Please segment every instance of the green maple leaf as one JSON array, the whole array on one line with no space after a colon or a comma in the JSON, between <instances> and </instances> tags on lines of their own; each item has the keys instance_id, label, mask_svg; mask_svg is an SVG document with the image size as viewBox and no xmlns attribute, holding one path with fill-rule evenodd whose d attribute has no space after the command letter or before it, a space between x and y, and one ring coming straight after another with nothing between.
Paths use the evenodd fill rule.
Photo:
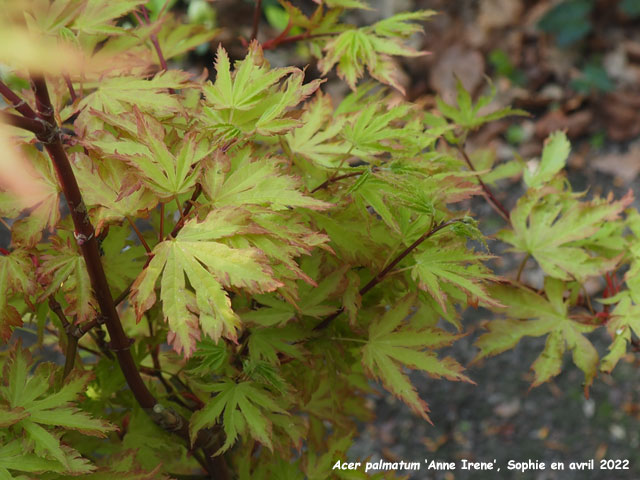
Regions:
<instances>
[{"instance_id":1,"label":"green maple leaf","mask_svg":"<svg viewBox=\"0 0 640 480\"><path fill-rule=\"evenodd\" d=\"M337 167L341 159L353 148L340 137L346 121L345 116L336 116L329 97L318 93L314 99L308 103L301 118L302 125L286 134L285 138L292 153L300 155L316 164L326 168L333 168Z\"/></svg>"},{"instance_id":2,"label":"green maple leaf","mask_svg":"<svg viewBox=\"0 0 640 480\"><path fill-rule=\"evenodd\" d=\"M221 135L228 140L242 136L261 135L272 135L286 132L300 125L300 121L286 115L288 109L295 106L314 92L323 81L316 80L303 85L304 72L294 67L270 69L263 56L262 50L258 42L253 42L244 60L236 63L233 75L227 52L220 45L217 51L216 64L216 83L205 85L204 90L206 99L202 121L208 129ZM280 82L286 77L286 81Z\"/></svg>"},{"instance_id":3,"label":"green maple leaf","mask_svg":"<svg viewBox=\"0 0 640 480\"><path fill-rule=\"evenodd\" d=\"M240 323L239 318L231 307L231 301L223 287L241 287L252 293L260 293L274 290L283 285L273 277L271 269L264 254L255 248L232 248L220 241L224 235L231 235L241 227L232 224L221 230L215 227L221 223L217 210L213 210L202 222L191 220L186 222L176 238L159 243L152 251L153 258L147 267L137 278L132 288L131 301L135 307L138 318L155 303L155 283L161 278L161 295L164 316L169 326L169 341L177 352L183 351L186 358L192 354L200 337L200 330L216 341L222 336L235 341ZM193 290L187 289L185 274Z\"/></svg>"},{"instance_id":4,"label":"green maple leaf","mask_svg":"<svg viewBox=\"0 0 640 480\"><path fill-rule=\"evenodd\" d=\"M357 81L363 77L365 67L371 76L383 83L390 85L404 93L397 77L398 66L391 60L391 56L415 57L427 53L417 51L403 44L403 40L422 29L412 21L424 21L436 12L425 10L414 12L398 14L378 22L370 26L347 30L328 42L324 47L325 55L317 64L324 76L337 64L337 70L339 77L344 79L351 88L355 91Z\"/></svg>"},{"instance_id":5,"label":"green maple leaf","mask_svg":"<svg viewBox=\"0 0 640 480\"><path fill-rule=\"evenodd\" d=\"M285 210L295 206L320 210L328 208L332 205L303 194L300 190L300 180L290 175L285 175L281 166L283 161L277 158L260 158L249 148L243 148L232 151L228 154L217 153L212 163L206 166L202 185L205 193L215 207L224 206L267 205L273 210Z\"/></svg>"},{"instance_id":6,"label":"green maple leaf","mask_svg":"<svg viewBox=\"0 0 640 480\"><path fill-rule=\"evenodd\" d=\"M512 245L514 250L530 254L546 273L556 278L566 280L575 279L583 281L590 276L601 274L614 268L620 258L591 254L593 245L589 245L589 239L606 227L608 223L615 223L621 212L634 200L631 192L618 201L597 198L589 202L579 202L570 195L557 192L552 189L532 190L520 199L510 215L512 228L498 232L497 237Z\"/></svg>"},{"instance_id":7,"label":"green maple leaf","mask_svg":"<svg viewBox=\"0 0 640 480\"><path fill-rule=\"evenodd\" d=\"M22 466L11 463L11 449L0 451L0 468L32 471L51 467L55 470L77 473L86 473L94 469L74 450L61 444L59 429L78 431L86 435L102 437L116 428L101 420L95 419L78 409L74 403L85 390L90 379L88 375L74 374L67 378L59 390L52 392L53 378L55 370L51 364L40 364L33 374L30 374L31 362L26 352L17 347L3 363L3 380L0 389L0 398L13 415L9 423L9 428L15 432L23 432L29 446L26 451L28 461ZM58 465L33 464L32 452L40 457L54 462Z\"/></svg>"},{"instance_id":8,"label":"green maple leaf","mask_svg":"<svg viewBox=\"0 0 640 480\"><path fill-rule=\"evenodd\" d=\"M0 292L3 292L0 296L0 339L8 341L12 335L14 327L22 325L22 317L15 307L8 303L13 294L20 294L21 298L26 294L32 294L35 289L35 279L30 272L33 272L33 265L26 251L21 249L17 249L6 255L0 254Z\"/></svg>"},{"instance_id":9,"label":"green maple leaf","mask_svg":"<svg viewBox=\"0 0 640 480\"><path fill-rule=\"evenodd\" d=\"M26 247L34 246L41 240L43 230L47 229L51 232L57 224L60 218L59 205L60 188L55 175L52 164L48 157L33 145L23 145L21 149L25 162L31 167L28 181L33 184L33 190L37 192L37 199L18 197L7 192L0 192L0 215L15 218L22 212L28 214L23 217L15 220L11 227L11 240L14 245L21 245Z\"/></svg>"},{"instance_id":10,"label":"green maple leaf","mask_svg":"<svg viewBox=\"0 0 640 480\"><path fill-rule=\"evenodd\" d=\"M82 153L78 152L72 155L72 166L82 192L83 198L88 208L97 207L96 211L91 212L93 223L98 232L104 224L121 220L129 216L133 217L142 216L156 205L158 201L148 189L140 188L132 192L123 192L123 179L137 175L137 173L121 161L102 157L98 163Z\"/></svg>"},{"instance_id":11,"label":"green maple leaf","mask_svg":"<svg viewBox=\"0 0 640 480\"><path fill-rule=\"evenodd\" d=\"M270 393L252 382L246 382L236 383L228 380L223 382L201 387L208 392L216 393L215 397L208 401L205 407L193 414L190 423L190 429L192 441L201 429L215 425L217 421L221 419L226 437L224 445L216 452L217 456L228 450L235 442L239 434L244 434L248 431L251 436L265 446L272 450L272 442L271 438L272 422L268 419L268 414L286 414L285 410L274 400Z\"/></svg>"},{"instance_id":12,"label":"green maple leaf","mask_svg":"<svg viewBox=\"0 0 640 480\"><path fill-rule=\"evenodd\" d=\"M125 30L121 27L116 26L116 20L130 12L140 5L145 4L144 0L122 0L112 3L99 0L85 0L83 8L78 16L70 26L71 29L90 34L108 35L125 33Z\"/></svg>"},{"instance_id":13,"label":"green maple leaf","mask_svg":"<svg viewBox=\"0 0 640 480\"><path fill-rule=\"evenodd\" d=\"M159 73L150 79L144 79L133 77L129 75L103 79L95 84L96 89L81 100L77 108L82 109L80 123L94 124L91 118L94 114L92 109L118 116L131 111L133 106L144 112L152 112L158 115L171 115L182 110L182 106L177 96L168 93L170 89L179 90L190 86L190 74L179 70L168 70ZM118 127L118 122L113 124Z\"/></svg>"},{"instance_id":14,"label":"green maple leaf","mask_svg":"<svg viewBox=\"0 0 640 480\"><path fill-rule=\"evenodd\" d=\"M104 154L123 161L135 169L145 185L163 199L172 199L181 194L192 190L199 174L199 162L209 154L213 147L206 140L201 138L194 132L188 133L175 141L170 140L162 124L150 115L142 114L134 105L133 110L137 128L136 136L132 138L103 137L102 139L93 141L92 146L100 149ZM149 199L142 197L142 202L133 203L134 207L146 207L145 202ZM132 207L130 203L119 208Z\"/></svg>"},{"instance_id":15,"label":"green maple leaf","mask_svg":"<svg viewBox=\"0 0 640 480\"><path fill-rule=\"evenodd\" d=\"M615 307L611 313L611 318L607 324L607 329L612 338L612 342L609 347L609 352L602 358L600 370L609 374L614 369L620 359L626 354L628 345L632 339L632 332L636 337L640 335L640 306L632 301L632 296L629 290L620 294L617 299L619 303Z\"/></svg>"},{"instance_id":16,"label":"green maple leaf","mask_svg":"<svg viewBox=\"0 0 640 480\"><path fill-rule=\"evenodd\" d=\"M525 169L523 178L526 184L531 188L541 187L552 179L557 173L563 169L570 152L570 144L564 132L557 132L547 137L540 162L534 170Z\"/></svg>"},{"instance_id":17,"label":"green maple leaf","mask_svg":"<svg viewBox=\"0 0 640 480\"><path fill-rule=\"evenodd\" d=\"M367 372L372 376L382 381L388 390L406 403L414 412L430 422L427 405L417 394L407 375L403 372L402 367L421 370L435 378L443 377L455 381L465 381L474 383L462 373L463 367L450 357L440 358L430 350L449 345L459 337L437 329L427 328L416 329L402 323L409 314L415 302L415 296L409 295L400 301L378 320L369 326L369 338L366 345L362 350L362 362Z\"/></svg>"},{"instance_id":18,"label":"green maple leaf","mask_svg":"<svg viewBox=\"0 0 640 480\"><path fill-rule=\"evenodd\" d=\"M79 323L91 320L96 316L97 306L93 293L84 258L71 243L70 238L65 240L58 237L51 237L51 251L41 257L42 262L38 269L38 276L47 280L47 287L40 296L41 302L56 291L61 290L68 305L64 311L66 315L71 316L76 315Z\"/></svg>"},{"instance_id":19,"label":"green maple leaf","mask_svg":"<svg viewBox=\"0 0 640 480\"><path fill-rule=\"evenodd\" d=\"M481 262L492 257L478 254L468 250L466 246L457 245L443 247L427 240L424 250L414 256L416 263L411 272L412 278L418 282L419 288L428 292L437 302L442 309L446 312L448 295L464 302L466 297L476 299L488 306L499 306L500 304L487 293L483 281L496 279Z\"/></svg>"},{"instance_id":20,"label":"green maple leaf","mask_svg":"<svg viewBox=\"0 0 640 480\"><path fill-rule=\"evenodd\" d=\"M456 99L457 107L447 103L439 97L436 100L438 111L458 126L473 130L477 129L483 124L513 115L524 116L529 116L528 112L517 109L513 109L509 107L497 110L487 114L481 115L480 111L486 107L492 102L496 95L496 88L491 84L491 93L485 96L481 96L474 105L470 94L464 87L459 78L456 83L457 94ZM426 117L436 122L438 121L430 117Z\"/></svg>"},{"instance_id":21,"label":"green maple leaf","mask_svg":"<svg viewBox=\"0 0 640 480\"><path fill-rule=\"evenodd\" d=\"M537 337L547 335L547 340L543 351L532 366L534 373L533 387L538 386L561 373L563 354L567 349L572 352L574 364L585 374L584 388L586 393L597 372L598 354L596 350L584 334L592 331L598 326L581 323L570 317L568 310L568 301L563 298L566 287L562 281L547 276L545 280L546 298L526 288L513 285L495 285L490 290L491 295L506 306L505 314L511 318L490 321L488 325L489 332L484 334L475 342L480 351L474 361L503 352L514 347L525 336Z\"/></svg>"}]
</instances>

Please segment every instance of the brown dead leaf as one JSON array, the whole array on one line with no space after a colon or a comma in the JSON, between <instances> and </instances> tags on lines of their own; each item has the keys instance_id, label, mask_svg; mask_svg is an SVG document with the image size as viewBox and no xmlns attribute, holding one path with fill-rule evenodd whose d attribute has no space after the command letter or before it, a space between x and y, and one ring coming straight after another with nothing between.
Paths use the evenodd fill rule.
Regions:
<instances>
[{"instance_id":1,"label":"brown dead leaf","mask_svg":"<svg viewBox=\"0 0 640 480\"><path fill-rule=\"evenodd\" d=\"M523 10L523 5L521 0L481 0L478 18L478 23L483 29L488 30L506 27L518 21Z\"/></svg>"},{"instance_id":2,"label":"brown dead leaf","mask_svg":"<svg viewBox=\"0 0 640 480\"><path fill-rule=\"evenodd\" d=\"M608 174L613 176L625 185L629 185L637 177L640 172L640 142L637 142L630 146L629 151L625 153L615 154L609 154L598 158L590 163L596 171Z\"/></svg>"},{"instance_id":3,"label":"brown dead leaf","mask_svg":"<svg viewBox=\"0 0 640 480\"><path fill-rule=\"evenodd\" d=\"M551 133L558 130L566 130L569 138L576 138L588 132L589 128L593 122L593 113L589 110L582 110L568 115L561 110L553 110L544 115L537 123L535 129L536 136L541 139L545 138Z\"/></svg>"},{"instance_id":4,"label":"brown dead leaf","mask_svg":"<svg viewBox=\"0 0 640 480\"><path fill-rule=\"evenodd\" d=\"M454 102L456 94L456 77L459 78L466 89L471 92L475 91L483 81L485 70L485 66L484 59L481 53L475 50L468 49L461 45L457 44L446 49L438 59L430 74L430 85L432 89L439 93L446 102Z\"/></svg>"}]
</instances>

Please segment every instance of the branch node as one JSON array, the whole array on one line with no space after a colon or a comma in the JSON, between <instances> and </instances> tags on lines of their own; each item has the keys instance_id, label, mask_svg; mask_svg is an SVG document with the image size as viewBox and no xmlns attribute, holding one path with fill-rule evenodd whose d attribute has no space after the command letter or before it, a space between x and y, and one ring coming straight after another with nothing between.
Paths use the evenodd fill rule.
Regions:
<instances>
[{"instance_id":1,"label":"branch node","mask_svg":"<svg viewBox=\"0 0 640 480\"><path fill-rule=\"evenodd\" d=\"M128 338L127 341L127 345L120 347L116 347L113 343L113 341L110 341L107 345L110 350L117 353L123 351L130 350L131 346L133 345L134 341L132 338Z\"/></svg>"},{"instance_id":2,"label":"branch node","mask_svg":"<svg viewBox=\"0 0 640 480\"><path fill-rule=\"evenodd\" d=\"M77 233L75 230L73 233L74 237L77 242L79 246L81 246L95 236L93 231L89 236L87 236L81 233Z\"/></svg>"}]
</instances>

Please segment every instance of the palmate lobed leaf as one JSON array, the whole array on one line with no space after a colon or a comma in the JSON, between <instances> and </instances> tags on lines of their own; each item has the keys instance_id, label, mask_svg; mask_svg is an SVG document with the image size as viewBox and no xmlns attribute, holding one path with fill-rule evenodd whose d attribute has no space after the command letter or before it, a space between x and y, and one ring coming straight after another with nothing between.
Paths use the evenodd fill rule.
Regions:
<instances>
[{"instance_id":1,"label":"palmate lobed leaf","mask_svg":"<svg viewBox=\"0 0 640 480\"><path fill-rule=\"evenodd\" d=\"M91 320L95 317L97 310L97 304L93 293L89 276L84 258L69 238L64 239L57 237L51 237L51 250L41 256L41 263L37 269L37 274L40 280L48 285L39 296L39 300L43 301L50 295L55 294L59 289L64 293L64 297L68 305L64 311L66 315L77 316L77 322L83 322Z\"/></svg>"},{"instance_id":2,"label":"palmate lobed leaf","mask_svg":"<svg viewBox=\"0 0 640 480\"><path fill-rule=\"evenodd\" d=\"M459 336L431 328L418 329L401 325L410 314L415 303L415 295L407 295L369 327L369 339L362 351L362 362L368 374L381 381L389 391L402 400L417 414L430 422L427 404L417 396L416 390L402 369L404 367L420 370L435 378L444 378L454 381L463 381L474 383L461 372L465 369L451 357L439 358L431 349L449 345L455 341Z\"/></svg>"},{"instance_id":3,"label":"palmate lobed leaf","mask_svg":"<svg viewBox=\"0 0 640 480\"><path fill-rule=\"evenodd\" d=\"M324 48L324 56L320 59L318 66L324 76L337 64L338 76L345 80L353 91L356 87L356 83L363 77L365 67L370 75L381 82L392 86L404 94L404 90L400 84L397 75L397 67L389 56L419 56L427 53L420 52L403 44L402 40L422 29L410 21L423 21L436 13L427 9L414 12L398 14L367 27L347 30L328 42Z\"/></svg>"},{"instance_id":4,"label":"palmate lobed leaf","mask_svg":"<svg viewBox=\"0 0 640 480\"><path fill-rule=\"evenodd\" d=\"M269 206L271 210L285 210L292 207L301 207L319 210L325 210L331 207L330 203L315 199L300 192L300 179L284 173L284 160L274 157L261 158L248 147L231 150L228 154L217 152L211 162L207 163L203 177L202 185L205 193L213 205L217 207L226 206L234 206L257 205Z\"/></svg>"},{"instance_id":5,"label":"palmate lobed leaf","mask_svg":"<svg viewBox=\"0 0 640 480\"><path fill-rule=\"evenodd\" d=\"M135 121L135 132L128 131L130 135L105 135L91 142L90 146L107 156L125 162L135 170L135 174L139 175L144 185L161 199L168 200L193 189L200 171L200 162L212 152L213 148L209 141L192 131L174 139L166 132L161 122L149 115L143 113L134 106L132 115L124 116ZM150 200L143 193L137 194L138 202L134 203L130 200L122 206L110 205L119 210L127 208L145 208ZM120 191L115 203L121 199L124 192Z\"/></svg>"},{"instance_id":6,"label":"palmate lobed leaf","mask_svg":"<svg viewBox=\"0 0 640 480\"><path fill-rule=\"evenodd\" d=\"M0 451L0 468L13 469L32 472L49 470L72 473L87 473L95 469L87 460L81 457L77 451L61 443L59 430L76 430L84 434L102 437L116 428L102 420L93 418L76 407L75 403L86 388L90 378L88 374L73 373L57 391L53 389L55 369L51 364L40 364L33 373L30 372L33 363L26 352L18 346L12 349L8 358L3 359L3 378L0 388L0 398L2 403L8 406L4 420L9 428L17 432L23 432L25 442L21 445L21 453L24 457L24 463L16 463L15 452L12 448L3 447Z\"/></svg>"},{"instance_id":7,"label":"palmate lobed leaf","mask_svg":"<svg viewBox=\"0 0 640 480\"><path fill-rule=\"evenodd\" d=\"M285 410L279 405L269 392L252 382L241 382L225 381L206 386L206 391L217 393L212 399L208 401L205 407L192 415L190 423L190 430L192 442L196 437L199 430L212 426L221 418L226 437L225 442L215 454L219 455L228 450L235 442L239 434L244 435L248 431L251 436L272 451L271 429L273 423L268 419L268 414L286 414Z\"/></svg>"},{"instance_id":8,"label":"palmate lobed leaf","mask_svg":"<svg viewBox=\"0 0 640 480\"><path fill-rule=\"evenodd\" d=\"M476 253L467 249L465 245L440 246L432 242L428 242L424 251L416 254L415 259L416 263L411 272L412 278L418 282L419 288L428 292L437 302L445 312L447 308L447 293L444 285L449 285L470 299L475 299L471 303L479 302L486 306L501 306L500 302L491 296L487 291L484 282L496 279L481 262L492 257Z\"/></svg>"},{"instance_id":9,"label":"palmate lobed leaf","mask_svg":"<svg viewBox=\"0 0 640 480\"><path fill-rule=\"evenodd\" d=\"M0 296L0 338L4 341L9 341L15 327L22 325L22 317L15 307L8 303L13 294L18 294L22 296L34 293L35 289L35 279L32 274L33 270L32 262L25 250L21 249L16 249L7 255L0 254L0 292L3 292Z\"/></svg>"},{"instance_id":10,"label":"palmate lobed leaf","mask_svg":"<svg viewBox=\"0 0 640 480\"><path fill-rule=\"evenodd\" d=\"M253 293L260 293L274 290L283 285L272 275L272 270L264 254L255 248L232 248L220 242L220 232L208 226L218 223L217 211L213 210L200 224L196 219L187 222L176 238L159 243L152 251L153 258L147 267L138 277L133 285L131 299L139 319L156 302L155 287L157 280L161 278L161 296L164 316L169 326L170 334L169 339L175 350L188 357L193 354L201 331L216 341L222 336L234 341L241 324L239 318L232 310L230 300L224 288L237 287ZM187 289L185 274L193 290Z\"/></svg>"},{"instance_id":11,"label":"palmate lobed leaf","mask_svg":"<svg viewBox=\"0 0 640 480\"><path fill-rule=\"evenodd\" d=\"M538 386L559 374L562 368L563 353L567 350L571 351L575 365L582 370L585 376L584 388L586 394L596 375L599 358L596 349L584 335L594 330L598 325L580 323L569 316L568 301L563 298L566 287L562 280L546 277L545 282L546 298L522 286L505 284L491 286L489 293L507 307L505 312L511 318L494 320L488 323L489 332L482 335L475 344L480 350L473 362L498 354L512 348L525 336L540 336L547 335L547 340L543 351L532 366L534 373L533 387Z\"/></svg>"},{"instance_id":12,"label":"palmate lobed leaf","mask_svg":"<svg viewBox=\"0 0 640 480\"><path fill-rule=\"evenodd\" d=\"M514 250L527 253L534 257L544 271L549 275L562 280L576 279L582 281L589 277L612 270L619 261L619 258L600 255L587 245L581 244L610 223L619 220L620 215L633 200L633 195L631 191L618 201L597 198L588 202L577 202L571 194L559 192L552 186L543 189L531 190L519 200L516 206L511 212L512 229L506 229L497 233L498 238L512 245Z\"/></svg>"},{"instance_id":13,"label":"palmate lobed leaf","mask_svg":"<svg viewBox=\"0 0 640 480\"><path fill-rule=\"evenodd\" d=\"M300 125L299 121L287 115L288 109L297 105L313 93L323 81L316 80L303 85L304 72L294 67L270 69L263 56L262 47L255 41L250 44L246 58L236 63L232 74L230 61L227 53L222 46L218 47L216 58L216 82L204 86L205 101L203 106L204 112L201 120L208 130L221 136L221 140L228 141L237 138L252 136L256 134L265 135L282 134Z\"/></svg>"}]
</instances>

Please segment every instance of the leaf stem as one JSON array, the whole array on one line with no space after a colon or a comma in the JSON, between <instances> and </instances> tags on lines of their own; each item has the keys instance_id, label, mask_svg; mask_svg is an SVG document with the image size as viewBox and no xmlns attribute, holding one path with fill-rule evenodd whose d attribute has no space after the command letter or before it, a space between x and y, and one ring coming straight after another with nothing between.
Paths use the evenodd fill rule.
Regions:
<instances>
[{"instance_id":1,"label":"leaf stem","mask_svg":"<svg viewBox=\"0 0 640 480\"><path fill-rule=\"evenodd\" d=\"M62 378L63 381L73 369L78 345L78 339L72 332L73 323L72 325L65 316L61 306L51 294L48 299L48 305L51 310L59 319L66 334L67 344L65 355L65 361Z\"/></svg>"},{"instance_id":2,"label":"leaf stem","mask_svg":"<svg viewBox=\"0 0 640 480\"><path fill-rule=\"evenodd\" d=\"M152 250L151 249L138 228L129 216L126 216L126 218L130 224L147 253L150 254Z\"/></svg>"},{"instance_id":3,"label":"leaf stem","mask_svg":"<svg viewBox=\"0 0 640 480\"><path fill-rule=\"evenodd\" d=\"M517 273L516 280L518 282L520 282L521 275L527 262L531 256L528 252L527 254L523 260L520 265Z\"/></svg>"},{"instance_id":4,"label":"leaf stem","mask_svg":"<svg viewBox=\"0 0 640 480\"><path fill-rule=\"evenodd\" d=\"M509 224L511 223L509 213L502 203L498 200L488 186L482 180L477 172L463 146L458 145L456 149L460 152L471 171L476 172L476 177L480 185L484 192L485 197L494 210Z\"/></svg>"},{"instance_id":5,"label":"leaf stem","mask_svg":"<svg viewBox=\"0 0 640 480\"><path fill-rule=\"evenodd\" d=\"M331 177L326 180L321 184L313 189L310 193L312 194L322 189L327 188L330 184L344 179L362 175L365 171L359 171L355 172L352 172L345 174L339 176Z\"/></svg>"}]
</instances>

